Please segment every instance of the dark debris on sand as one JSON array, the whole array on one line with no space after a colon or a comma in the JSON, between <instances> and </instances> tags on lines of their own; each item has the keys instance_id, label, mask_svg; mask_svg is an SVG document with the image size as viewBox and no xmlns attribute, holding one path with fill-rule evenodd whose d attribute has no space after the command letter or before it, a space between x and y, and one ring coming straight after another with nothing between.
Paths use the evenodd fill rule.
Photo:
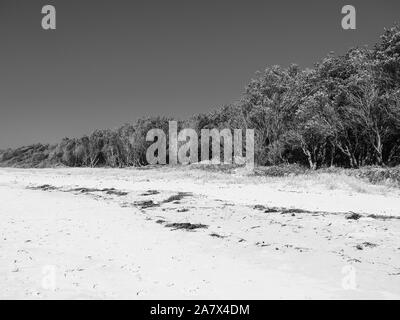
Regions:
<instances>
[{"instance_id":1,"label":"dark debris on sand","mask_svg":"<svg viewBox=\"0 0 400 320\"><path fill-rule=\"evenodd\" d=\"M218 238L222 238L222 239L227 237L223 236L222 236L214 232L209 235L212 237Z\"/></svg>"},{"instance_id":2,"label":"dark debris on sand","mask_svg":"<svg viewBox=\"0 0 400 320\"><path fill-rule=\"evenodd\" d=\"M316 212L300 209L294 208L272 207L267 207L263 205L255 205L254 208L256 210L264 211L264 213L279 213L283 214L310 213L318 213Z\"/></svg>"},{"instance_id":3,"label":"dark debris on sand","mask_svg":"<svg viewBox=\"0 0 400 320\"><path fill-rule=\"evenodd\" d=\"M92 188L78 187L80 188L76 188L68 190L67 192L76 192L85 193L102 192L106 193L108 195L125 196L128 195L128 192L121 191L114 188L106 188L102 189Z\"/></svg>"},{"instance_id":4,"label":"dark debris on sand","mask_svg":"<svg viewBox=\"0 0 400 320\"><path fill-rule=\"evenodd\" d=\"M346 215L346 219L349 220L358 220L363 216L357 213L351 212L350 214Z\"/></svg>"},{"instance_id":5,"label":"dark debris on sand","mask_svg":"<svg viewBox=\"0 0 400 320\"><path fill-rule=\"evenodd\" d=\"M160 193L159 191L155 190L149 190L141 194L141 196L147 196L156 195Z\"/></svg>"},{"instance_id":6,"label":"dark debris on sand","mask_svg":"<svg viewBox=\"0 0 400 320\"><path fill-rule=\"evenodd\" d=\"M178 229L187 230L204 229L208 228L208 226L203 224L199 224L183 223L171 223L166 225L165 226L165 227L170 228L172 228L172 230L180 230Z\"/></svg>"},{"instance_id":7,"label":"dark debris on sand","mask_svg":"<svg viewBox=\"0 0 400 320\"><path fill-rule=\"evenodd\" d=\"M316 216L320 215L331 214L345 214L343 213L331 213L320 211L312 211L301 209L294 208L272 207L267 207L263 205L256 205L252 208L262 211L265 213L272 213L291 214L293 217L296 214L311 214ZM357 213L353 212L349 212L344 216L348 220L358 220L364 217L380 220L396 220L396 219L400 220L400 216L396 216L369 214L364 213L364 214Z\"/></svg>"},{"instance_id":8,"label":"dark debris on sand","mask_svg":"<svg viewBox=\"0 0 400 320\"><path fill-rule=\"evenodd\" d=\"M137 201L133 204L141 209L145 209L155 207L157 207L161 206L159 204L154 202L151 200L148 200L144 201Z\"/></svg>"},{"instance_id":9,"label":"dark debris on sand","mask_svg":"<svg viewBox=\"0 0 400 320\"><path fill-rule=\"evenodd\" d=\"M177 202L181 200L186 197L193 196L193 194L188 192L179 192L178 194L170 196L170 197L163 201L163 203Z\"/></svg>"},{"instance_id":10,"label":"dark debris on sand","mask_svg":"<svg viewBox=\"0 0 400 320\"><path fill-rule=\"evenodd\" d=\"M37 186L33 186L27 187L27 189L34 190L52 191L59 189L57 187L46 184L43 185Z\"/></svg>"}]
</instances>

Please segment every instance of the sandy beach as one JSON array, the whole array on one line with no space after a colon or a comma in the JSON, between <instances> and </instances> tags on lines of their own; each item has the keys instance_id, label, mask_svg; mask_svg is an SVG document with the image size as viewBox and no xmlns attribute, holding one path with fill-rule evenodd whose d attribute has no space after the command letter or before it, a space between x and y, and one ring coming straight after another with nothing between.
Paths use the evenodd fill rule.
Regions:
<instances>
[{"instance_id":1,"label":"sandy beach","mask_svg":"<svg viewBox=\"0 0 400 320\"><path fill-rule=\"evenodd\" d=\"M390 186L374 185L347 176L322 173L313 175L281 178L256 177L241 169L230 174L203 170L191 167L143 169L0 169L0 299L193 299L296 299L332 299L351 298L400 299L400 190Z\"/></svg>"}]
</instances>

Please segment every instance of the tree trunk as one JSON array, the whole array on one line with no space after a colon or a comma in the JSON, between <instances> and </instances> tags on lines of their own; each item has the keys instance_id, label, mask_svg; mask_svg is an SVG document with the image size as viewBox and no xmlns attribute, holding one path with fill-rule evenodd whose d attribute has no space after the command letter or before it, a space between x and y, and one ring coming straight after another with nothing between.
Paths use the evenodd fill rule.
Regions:
<instances>
[{"instance_id":1,"label":"tree trunk","mask_svg":"<svg viewBox=\"0 0 400 320\"><path fill-rule=\"evenodd\" d=\"M316 162L313 161L312 155L310 151L306 149L303 149L303 150L307 157L309 164L311 170L316 170L317 166Z\"/></svg>"}]
</instances>

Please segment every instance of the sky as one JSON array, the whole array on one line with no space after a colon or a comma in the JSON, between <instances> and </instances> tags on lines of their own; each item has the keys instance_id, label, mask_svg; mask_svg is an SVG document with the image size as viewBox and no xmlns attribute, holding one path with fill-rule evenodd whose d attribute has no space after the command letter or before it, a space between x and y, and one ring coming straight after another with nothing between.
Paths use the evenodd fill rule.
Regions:
<instances>
[{"instance_id":1,"label":"sky","mask_svg":"<svg viewBox=\"0 0 400 320\"><path fill-rule=\"evenodd\" d=\"M400 20L400 0L325 0L245 0L45 0L0 0L0 149L38 143L54 143L65 137L79 137L96 129L115 128L126 123L133 123L138 117L160 115L184 118L196 113L206 112L239 100L255 72L272 65L287 66L294 62L304 68L309 67L331 51L341 54L351 47L375 44L385 28ZM347 4L354 5L357 11L357 30L343 30L341 26L341 8ZM56 8L57 30L42 30L42 6L52 4Z\"/></svg>"}]
</instances>

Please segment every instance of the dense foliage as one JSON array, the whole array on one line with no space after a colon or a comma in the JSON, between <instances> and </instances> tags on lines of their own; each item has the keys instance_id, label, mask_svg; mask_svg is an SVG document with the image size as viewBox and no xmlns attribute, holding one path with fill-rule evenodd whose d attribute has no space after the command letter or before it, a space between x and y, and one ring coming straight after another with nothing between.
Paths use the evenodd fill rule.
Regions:
<instances>
[{"instance_id":1,"label":"dense foliage","mask_svg":"<svg viewBox=\"0 0 400 320\"><path fill-rule=\"evenodd\" d=\"M288 163L306 164L313 169L326 166L358 167L368 165L387 165L392 166L400 164L400 26L396 25L384 32L379 43L373 49L361 48L350 49L344 56L329 55L316 64L313 69L301 70L296 64L286 68L273 66L258 74L248 85L240 103L224 107L208 114L196 115L186 121L180 122L180 127L191 127L197 130L204 128L230 128L234 129L247 128L255 129L256 135L255 148L257 165L274 165ZM150 143L145 141L146 133L153 128L160 128L168 132L168 119L158 117L138 120L134 125L126 125L116 130L98 130L87 136L77 139L64 139L57 145L35 145L14 150L0 151L0 163L9 166L50 166L61 164L68 166L104 166L119 167L146 164L145 153Z\"/></svg>"}]
</instances>

